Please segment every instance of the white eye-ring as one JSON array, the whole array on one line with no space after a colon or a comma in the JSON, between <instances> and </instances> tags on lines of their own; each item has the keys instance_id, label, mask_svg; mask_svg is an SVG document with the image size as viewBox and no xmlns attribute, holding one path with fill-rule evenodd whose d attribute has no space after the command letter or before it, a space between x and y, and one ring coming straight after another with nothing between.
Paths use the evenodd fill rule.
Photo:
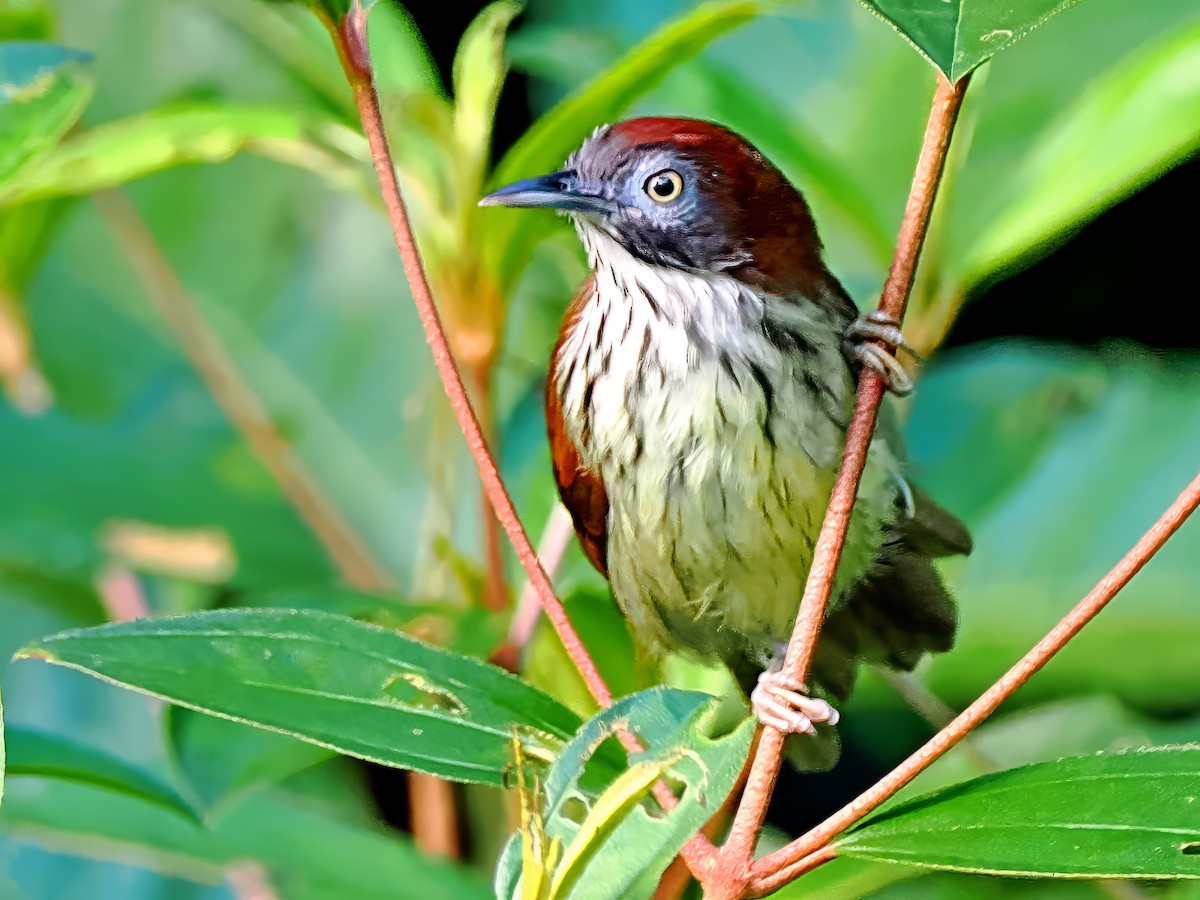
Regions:
<instances>
[{"instance_id":1,"label":"white eye-ring","mask_svg":"<svg viewBox=\"0 0 1200 900\"><path fill-rule=\"evenodd\" d=\"M652 199L659 203L667 203L677 198L681 193L683 186L683 179L676 171L668 169L651 175L644 184L644 190Z\"/></svg>"}]
</instances>

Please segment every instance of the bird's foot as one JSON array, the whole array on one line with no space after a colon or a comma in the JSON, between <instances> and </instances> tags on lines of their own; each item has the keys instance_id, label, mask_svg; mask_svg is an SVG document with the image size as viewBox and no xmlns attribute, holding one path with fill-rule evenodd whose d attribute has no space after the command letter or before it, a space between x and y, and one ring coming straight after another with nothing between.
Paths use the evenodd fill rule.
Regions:
<instances>
[{"instance_id":1,"label":"bird's foot","mask_svg":"<svg viewBox=\"0 0 1200 900\"><path fill-rule=\"evenodd\" d=\"M756 718L765 725L775 728L784 734L798 733L815 734L815 724L826 723L833 725L839 721L839 713L825 701L807 696L807 686L788 680L782 672L769 669L761 674L750 698L751 706Z\"/></svg>"},{"instance_id":2,"label":"bird's foot","mask_svg":"<svg viewBox=\"0 0 1200 900\"><path fill-rule=\"evenodd\" d=\"M854 320L847 329L844 336L844 348L848 356L877 373L891 391L899 396L907 396L913 390L913 380L902 364L877 341L893 349L904 349L919 361L920 357L905 338L896 320L878 310L873 310Z\"/></svg>"}]
</instances>

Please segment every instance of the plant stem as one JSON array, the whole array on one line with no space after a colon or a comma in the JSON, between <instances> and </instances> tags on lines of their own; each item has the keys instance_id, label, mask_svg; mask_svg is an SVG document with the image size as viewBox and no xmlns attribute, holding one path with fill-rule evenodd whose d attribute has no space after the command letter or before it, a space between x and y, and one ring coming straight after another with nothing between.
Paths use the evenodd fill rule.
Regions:
<instances>
[{"instance_id":1,"label":"plant stem","mask_svg":"<svg viewBox=\"0 0 1200 900\"><path fill-rule=\"evenodd\" d=\"M323 546L334 564L348 583L363 590L390 586L390 576L324 493L275 426L261 400L246 383L218 339L213 334L159 245L131 201L117 190L94 194L93 202L110 229L156 311L172 331L181 348L227 418L280 486L284 495Z\"/></svg>"},{"instance_id":2,"label":"plant stem","mask_svg":"<svg viewBox=\"0 0 1200 900\"><path fill-rule=\"evenodd\" d=\"M793 682L804 683L824 617L848 527L850 516L876 424L878 409L884 390L883 380L870 369L864 369L859 384L854 414L848 429L842 463L814 551L813 560L782 670ZM898 322L903 318L957 115L968 83L966 77L953 85L940 75L889 275L883 289L879 309ZM749 877L753 850L780 767L784 735L776 729L766 728L760 740L746 788L728 839L720 853L719 871L728 897L740 896Z\"/></svg>"},{"instance_id":3,"label":"plant stem","mask_svg":"<svg viewBox=\"0 0 1200 900\"><path fill-rule=\"evenodd\" d=\"M870 789L822 823L788 845L754 863L752 888L756 897L777 889L812 867L809 855L826 848L832 838L886 801L984 720L1072 639L1133 577L1166 542L1200 504L1200 477L1199 473L1140 540L1054 628L982 695L918 750Z\"/></svg>"},{"instance_id":4,"label":"plant stem","mask_svg":"<svg viewBox=\"0 0 1200 900\"><path fill-rule=\"evenodd\" d=\"M477 466L486 495L513 544L519 558L565 648L595 699L603 706L611 705L612 696L566 615L518 517L491 454L454 359L431 292L398 183L384 128L370 62L366 29L367 11L356 1L342 21L331 29L338 55L351 89L368 140L388 216L425 335L453 410Z\"/></svg>"}]
</instances>

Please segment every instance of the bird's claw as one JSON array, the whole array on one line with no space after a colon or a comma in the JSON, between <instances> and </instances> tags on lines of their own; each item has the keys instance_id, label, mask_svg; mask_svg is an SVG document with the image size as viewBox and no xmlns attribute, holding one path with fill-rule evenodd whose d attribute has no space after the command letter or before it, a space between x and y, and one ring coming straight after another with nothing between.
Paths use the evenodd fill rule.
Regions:
<instances>
[{"instance_id":1,"label":"bird's claw","mask_svg":"<svg viewBox=\"0 0 1200 900\"><path fill-rule=\"evenodd\" d=\"M840 717L837 711L825 701L807 696L805 686L786 679L782 672L767 670L762 673L750 697L751 706L756 718L765 725L775 728L785 735L796 733L815 734L815 724L826 723L832 725L837 723Z\"/></svg>"},{"instance_id":2,"label":"bird's claw","mask_svg":"<svg viewBox=\"0 0 1200 900\"><path fill-rule=\"evenodd\" d=\"M904 336L897 321L879 310L873 310L856 319L850 324L844 336L844 344L846 353L861 364L871 369L879 375L891 391L899 396L907 396L913 390L913 380L904 367L881 343L893 349L903 349L920 362L921 358Z\"/></svg>"}]
</instances>

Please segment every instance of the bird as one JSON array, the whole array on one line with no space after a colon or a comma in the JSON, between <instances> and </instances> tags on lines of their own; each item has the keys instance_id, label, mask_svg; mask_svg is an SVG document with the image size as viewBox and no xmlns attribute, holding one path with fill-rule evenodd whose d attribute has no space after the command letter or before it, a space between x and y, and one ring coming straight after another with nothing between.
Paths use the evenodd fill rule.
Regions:
<instances>
[{"instance_id":1,"label":"bird","mask_svg":"<svg viewBox=\"0 0 1200 900\"><path fill-rule=\"evenodd\" d=\"M837 708L849 695L861 665L909 671L928 653L951 649L957 625L957 608L933 560L971 551L968 529L909 480L895 412L885 408L867 460L826 617L806 683L790 682L780 668L837 472L861 367L875 369L896 395L913 387L907 371L885 347L908 347L896 322L875 312L863 315L826 264L813 216L799 189L745 138L716 123L689 118L644 117L598 127L559 171L509 184L481 199L479 205L553 209L572 219L592 272L568 306L549 362L545 406L554 477L586 556L607 579L640 647L650 653L672 652L730 669L759 720L785 733L788 756L801 770L828 770L838 759Z\"/></svg>"}]
</instances>

